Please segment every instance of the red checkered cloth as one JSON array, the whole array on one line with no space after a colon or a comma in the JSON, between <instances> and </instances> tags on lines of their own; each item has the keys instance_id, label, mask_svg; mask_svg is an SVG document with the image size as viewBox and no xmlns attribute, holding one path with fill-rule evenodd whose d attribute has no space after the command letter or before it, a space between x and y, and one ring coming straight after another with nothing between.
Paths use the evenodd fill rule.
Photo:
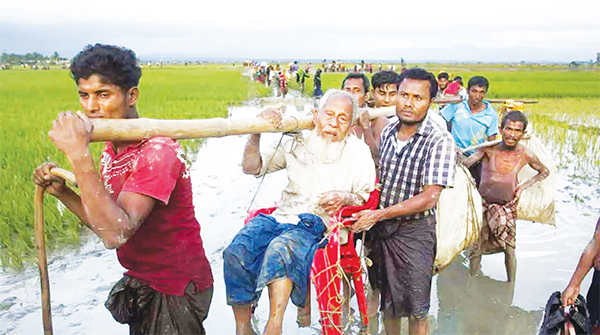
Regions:
<instances>
[{"instance_id":1,"label":"red checkered cloth","mask_svg":"<svg viewBox=\"0 0 600 335\"><path fill-rule=\"evenodd\" d=\"M479 240L467 253L469 257L473 257L480 256L484 254L492 254L504 251L508 247L516 248L516 223L518 198L516 197L511 201L505 205L493 204L488 204L483 199L483 211L484 223L480 235Z\"/></svg>"},{"instance_id":2,"label":"red checkered cloth","mask_svg":"<svg viewBox=\"0 0 600 335\"><path fill-rule=\"evenodd\" d=\"M480 240L482 246L492 247L492 249L506 249L507 246L514 248L516 247L516 224L518 197L516 197L511 201L505 205L493 204L489 204L483 201L484 222L486 223L483 228Z\"/></svg>"}]
</instances>

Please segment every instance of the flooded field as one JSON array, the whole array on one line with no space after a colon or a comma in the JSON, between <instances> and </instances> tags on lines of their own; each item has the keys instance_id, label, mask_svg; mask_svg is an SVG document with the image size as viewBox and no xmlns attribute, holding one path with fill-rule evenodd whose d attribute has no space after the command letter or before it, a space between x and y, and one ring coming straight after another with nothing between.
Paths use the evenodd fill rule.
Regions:
<instances>
[{"instance_id":1,"label":"flooded field","mask_svg":"<svg viewBox=\"0 0 600 335\"><path fill-rule=\"evenodd\" d=\"M546 302L552 292L561 291L566 287L583 249L590 239L600 212L600 187L595 180L575 177L566 169L559 169L556 176L556 227L518 220L517 227L517 250L518 266L515 285L506 284L503 254L484 256L482 262L483 277L470 278L468 274L467 262L460 256L439 275L435 277L431 297L432 334L535 334ZM257 190L253 208L271 206L278 199L286 181L285 172L280 172L267 176L262 184L260 180L242 173L241 162L247 136L232 136L223 138L208 139L201 148L192 167L192 177L196 215L202 227L202 237L215 279L213 302L205 325L208 334L235 334L235 325L231 308L226 304L221 252L241 227L247 210ZM119 264L114 251L106 250L96 237L88 234L84 238L80 248L56 252L50 255L49 269L54 330L56 334L128 334L128 327L118 324L103 305L112 285L121 277L124 270ZM25 335L42 333L42 323L38 269L31 266L18 274L7 269L0 273L0 334L14 334ZM312 328L299 328L296 324L296 308L290 304L285 317L284 334L319 334L318 312L313 301ZM262 331L268 315L268 295L265 291L256 311L256 327ZM254 116L260 111L257 107L244 106L230 109L233 117ZM279 140L281 134L266 134L261 142L266 145ZM582 285L582 293L586 293L591 279L589 275ZM349 333L357 333L358 327L353 326Z\"/></svg>"}]
</instances>

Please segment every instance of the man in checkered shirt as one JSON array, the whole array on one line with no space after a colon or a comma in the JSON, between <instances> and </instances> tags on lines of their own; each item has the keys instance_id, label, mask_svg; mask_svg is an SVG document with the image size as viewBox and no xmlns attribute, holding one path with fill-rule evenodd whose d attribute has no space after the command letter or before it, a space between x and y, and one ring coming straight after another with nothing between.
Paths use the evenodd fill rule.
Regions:
<instances>
[{"instance_id":1,"label":"man in checkered shirt","mask_svg":"<svg viewBox=\"0 0 600 335\"><path fill-rule=\"evenodd\" d=\"M370 250L369 256L374 264L369 270L369 279L373 287L381 291L381 310L384 316L384 323L387 335L400 334L400 317L409 317L409 334L428 334L427 316L430 305L430 292L436 248L436 230L435 207L443 188L453 186L456 162L455 143L450 133L427 116L429 106L437 92L438 86L433 74L419 68L412 68L401 75L396 112L399 120L388 125L382 133L379 152L379 180L382 185L379 209L357 213L358 220L353 226L353 232L370 230L372 237L367 243Z\"/></svg>"}]
</instances>

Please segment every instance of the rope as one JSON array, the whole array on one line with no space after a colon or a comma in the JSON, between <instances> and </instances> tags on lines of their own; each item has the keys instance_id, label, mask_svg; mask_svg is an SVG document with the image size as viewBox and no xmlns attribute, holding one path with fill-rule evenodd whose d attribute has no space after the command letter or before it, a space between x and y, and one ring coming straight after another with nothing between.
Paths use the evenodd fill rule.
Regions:
<instances>
[{"instance_id":1,"label":"rope","mask_svg":"<svg viewBox=\"0 0 600 335\"><path fill-rule=\"evenodd\" d=\"M248 212L253 204L258 193L266 176L266 172L261 178L261 181L260 181L255 193L246 211L247 212ZM284 138L285 133L282 133L282 136L281 136L277 145L275 148L275 152L278 149L282 142L283 136ZM274 156L273 156L269 159L272 160ZM269 163L270 165L270 160Z\"/></svg>"},{"instance_id":2,"label":"rope","mask_svg":"<svg viewBox=\"0 0 600 335\"><path fill-rule=\"evenodd\" d=\"M322 287L320 292L317 292L317 300L325 294L338 278L350 288L352 284L341 265L341 244L337 243L337 259L332 260L327 257L324 259L327 266L322 269L318 273L314 274L312 280L314 285L318 277L328 272L333 272L333 274L327 283ZM338 290L335 295L330 298L325 304L324 308L319 308L322 315L326 315L320 319L321 324L334 329L339 333L343 333L343 328L339 325L335 324L332 316L337 315L342 316L344 304L346 303L346 299ZM339 234L340 229L344 228L346 222L355 220L347 219L340 221L335 216L329 228L321 242L329 238L335 233ZM362 243L359 255L359 260L366 259L365 264L370 261L364 254L365 252L364 243ZM348 274L353 278L366 272L361 263L361 269ZM333 303L339 307L331 309ZM365 231L362 235L364 242L365 238ZM330 271L334 268L336 271ZM349 318L348 322L352 322ZM342 285L339 286L341 290ZM364 289L366 290L366 285Z\"/></svg>"},{"instance_id":3,"label":"rope","mask_svg":"<svg viewBox=\"0 0 600 335\"><path fill-rule=\"evenodd\" d=\"M336 279L348 280L344 274L343 268L341 266L341 247L338 242L337 249L338 258L332 263L328 257L325 257L325 261L327 266L313 276L312 281L315 282L318 277L335 268L336 270L327 283L322 287L320 292L316 292L318 301L324 293L325 294L331 285L333 285ZM341 309L345 301L344 297L338 291L328 302L327 300L326 306L330 306L334 303L339 306L333 310L323 308L319 308L322 315L325 314L327 315L321 318L321 324L326 325L329 327L333 327L337 332L342 333L342 329L338 325L334 323L332 316L337 314L341 316L342 312ZM337 232L339 235L339 231L343 226L343 222L338 221L336 217L332 223L321 242L331 237L331 235ZM328 321L327 323L323 322L324 319Z\"/></svg>"}]
</instances>

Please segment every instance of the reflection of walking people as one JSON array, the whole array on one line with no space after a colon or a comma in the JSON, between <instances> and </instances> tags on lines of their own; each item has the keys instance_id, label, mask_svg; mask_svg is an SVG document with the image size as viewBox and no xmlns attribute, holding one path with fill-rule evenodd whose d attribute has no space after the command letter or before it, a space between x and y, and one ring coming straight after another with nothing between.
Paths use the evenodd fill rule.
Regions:
<instances>
[{"instance_id":1,"label":"reflection of walking people","mask_svg":"<svg viewBox=\"0 0 600 335\"><path fill-rule=\"evenodd\" d=\"M487 253L504 252L508 282L514 282L516 273L516 258L515 254L517 206L521 192L536 183L544 179L549 175L549 171L533 152L519 143L524 134L528 122L524 114L518 111L513 111L506 114L501 122L502 132L502 142L492 147L481 149L467 158L464 163L468 168L482 159L482 171L481 182L478 189L483 200L484 212L484 224L482 228L479 247L475 248L470 256L471 264L471 275L477 275L480 269L481 255ZM517 177L519 172L527 164L539 173L519 186Z\"/></svg>"},{"instance_id":2,"label":"reflection of walking people","mask_svg":"<svg viewBox=\"0 0 600 335\"><path fill-rule=\"evenodd\" d=\"M586 297L586 301L591 323L594 330L594 334L600 334L600 218L596 225L593 237L584 250L581 256L578 264L567 288L561 293L563 307L575 304L575 300L580 292L580 285L590 269L594 268L593 279Z\"/></svg>"}]
</instances>

